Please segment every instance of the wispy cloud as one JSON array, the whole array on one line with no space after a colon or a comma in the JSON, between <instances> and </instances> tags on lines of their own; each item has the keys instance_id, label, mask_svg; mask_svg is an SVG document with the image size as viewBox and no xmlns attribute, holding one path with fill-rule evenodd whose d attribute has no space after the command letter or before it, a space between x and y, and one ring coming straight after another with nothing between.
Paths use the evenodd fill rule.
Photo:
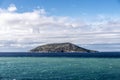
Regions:
<instances>
[{"instance_id":1,"label":"wispy cloud","mask_svg":"<svg viewBox=\"0 0 120 80\"><path fill-rule=\"evenodd\" d=\"M120 29L120 19L118 18L112 18L108 19L108 17L106 18L107 17L103 15L98 17L98 19L94 21L90 21L78 20L74 18L67 16L53 16L55 15L48 16L46 11L44 10L46 9L38 9L31 12L23 12L21 13L17 12L17 9L15 5L13 4L12 4L6 9L4 9L0 8L0 47L20 47L20 48L32 47L46 43L61 42L72 42L78 44L92 44L111 43L119 43L120 39L120 33L119 35Z\"/></svg>"}]
</instances>

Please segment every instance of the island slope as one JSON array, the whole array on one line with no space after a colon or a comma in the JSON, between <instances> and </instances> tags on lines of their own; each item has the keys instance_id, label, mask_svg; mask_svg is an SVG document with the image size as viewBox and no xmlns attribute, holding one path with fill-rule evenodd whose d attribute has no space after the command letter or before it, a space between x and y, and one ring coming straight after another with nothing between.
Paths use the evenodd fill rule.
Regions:
<instances>
[{"instance_id":1,"label":"island slope","mask_svg":"<svg viewBox=\"0 0 120 80\"><path fill-rule=\"evenodd\" d=\"M83 48L71 43L54 43L52 44L48 44L40 46L37 47L29 51L32 52L45 52L49 53L53 52L51 53L56 52L54 53L61 52L71 52L69 53L76 52L83 52L87 53L85 52L89 53L96 52L98 51L90 50Z\"/></svg>"}]
</instances>

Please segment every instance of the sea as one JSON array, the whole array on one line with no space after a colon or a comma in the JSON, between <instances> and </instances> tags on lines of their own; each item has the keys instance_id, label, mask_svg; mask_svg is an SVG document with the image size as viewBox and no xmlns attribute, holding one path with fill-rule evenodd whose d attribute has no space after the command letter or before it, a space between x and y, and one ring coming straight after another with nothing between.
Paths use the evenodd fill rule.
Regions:
<instances>
[{"instance_id":1,"label":"sea","mask_svg":"<svg viewBox=\"0 0 120 80\"><path fill-rule=\"evenodd\" d=\"M63 53L66 55L58 55L58 52L57 55L56 55L52 53L19 53L15 52L17 53L0 53L0 80L120 80L120 57L118 57L120 53L115 53L115 52L110 56L106 56L106 54L108 55L109 51L108 53L104 53L105 54L105 58L103 55L104 54L98 56L99 53L93 53L93 56L87 54L87 56L86 57L83 53ZM48 54L51 55L53 56L48 56ZM77 54L79 57L76 57L76 55ZM35 55L40 54L37 56ZM96 55L94 54L97 54L97 57ZM75 56L72 56L73 55Z\"/></svg>"}]
</instances>

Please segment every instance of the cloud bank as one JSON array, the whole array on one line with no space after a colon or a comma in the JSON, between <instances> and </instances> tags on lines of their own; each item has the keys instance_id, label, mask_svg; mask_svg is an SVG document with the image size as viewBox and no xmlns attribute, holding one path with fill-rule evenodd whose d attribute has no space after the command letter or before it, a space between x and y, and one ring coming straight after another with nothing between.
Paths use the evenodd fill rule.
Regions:
<instances>
[{"instance_id":1,"label":"cloud bank","mask_svg":"<svg viewBox=\"0 0 120 80\"><path fill-rule=\"evenodd\" d=\"M96 16L96 20L86 21L81 19L82 20L77 19L67 16L58 16L50 15L48 16L46 11L44 10L46 9L40 9L34 10L30 12L24 12L20 13L16 11L18 10L14 4L12 4L6 9L4 9L0 8L0 47L3 48L26 48L28 47L29 49L38 45L41 45L46 43L63 42L71 42L77 44L110 44L119 43L120 39L120 18L109 17L103 16Z\"/></svg>"}]
</instances>

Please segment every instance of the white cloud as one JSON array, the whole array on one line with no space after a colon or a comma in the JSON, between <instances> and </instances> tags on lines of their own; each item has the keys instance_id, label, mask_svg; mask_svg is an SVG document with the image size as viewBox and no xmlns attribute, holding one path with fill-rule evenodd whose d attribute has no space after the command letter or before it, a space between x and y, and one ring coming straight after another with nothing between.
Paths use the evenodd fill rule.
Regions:
<instances>
[{"instance_id":1,"label":"white cloud","mask_svg":"<svg viewBox=\"0 0 120 80\"><path fill-rule=\"evenodd\" d=\"M60 17L62 16L48 16L46 11L43 9L38 9L31 12L27 12L19 13L16 11L17 9L14 4L11 5L7 8L9 9L0 9L0 47L21 47L21 48L31 47L47 43L60 42L72 42L78 44L92 44L111 43L119 43L120 37L119 38L120 26L120 19L114 19L114 18L109 20L108 17L106 20L106 17L102 16L97 20L91 22L80 20L74 19L70 17L66 16Z\"/></svg>"},{"instance_id":2,"label":"white cloud","mask_svg":"<svg viewBox=\"0 0 120 80\"><path fill-rule=\"evenodd\" d=\"M13 4L11 4L8 8L7 10L11 12L13 12L17 10L16 6Z\"/></svg>"}]
</instances>

